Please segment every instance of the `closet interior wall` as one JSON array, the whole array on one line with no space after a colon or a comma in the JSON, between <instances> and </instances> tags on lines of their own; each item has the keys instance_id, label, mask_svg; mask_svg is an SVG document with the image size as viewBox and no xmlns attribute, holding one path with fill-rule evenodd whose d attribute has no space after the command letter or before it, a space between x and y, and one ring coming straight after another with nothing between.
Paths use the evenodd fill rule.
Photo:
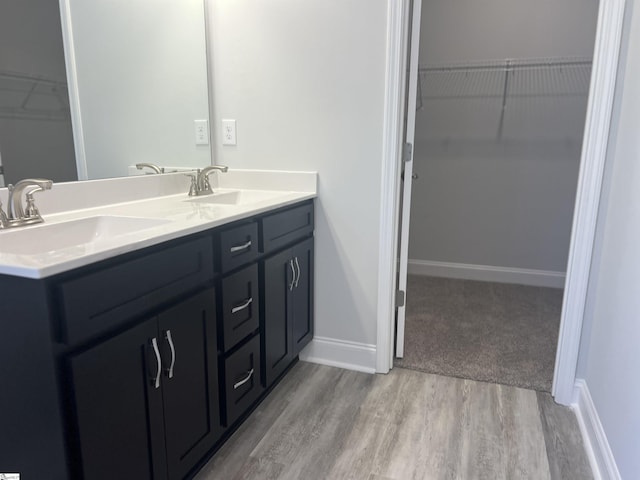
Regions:
<instances>
[{"instance_id":1,"label":"closet interior wall","mask_svg":"<svg viewBox=\"0 0 640 480\"><path fill-rule=\"evenodd\" d=\"M515 269L541 272L536 278L551 286L561 286L566 266L579 165L598 6L597 0L567 0L534 2L530 0L454 0L423 0L420 48L420 86L416 124L414 171L419 177L413 184L410 228L409 273L449 273L453 276L471 265L477 272ZM525 274L520 282L528 282Z\"/></svg>"}]
</instances>

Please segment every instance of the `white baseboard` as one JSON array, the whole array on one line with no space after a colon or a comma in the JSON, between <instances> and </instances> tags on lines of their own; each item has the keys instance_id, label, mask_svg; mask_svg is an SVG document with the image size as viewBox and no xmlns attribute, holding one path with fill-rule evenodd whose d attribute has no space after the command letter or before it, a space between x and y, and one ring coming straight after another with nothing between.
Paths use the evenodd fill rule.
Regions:
<instances>
[{"instance_id":1,"label":"white baseboard","mask_svg":"<svg viewBox=\"0 0 640 480\"><path fill-rule=\"evenodd\" d=\"M577 379L575 383L574 392L574 400L571 406L575 412L587 453L593 472L595 480L622 480L605 433L589 391L587 384L584 379Z\"/></svg>"},{"instance_id":2,"label":"white baseboard","mask_svg":"<svg viewBox=\"0 0 640 480\"><path fill-rule=\"evenodd\" d=\"M306 346L300 354L300 360L357 371L368 373L376 373L376 345L365 344L323 337L314 337L310 344Z\"/></svg>"},{"instance_id":3,"label":"white baseboard","mask_svg":"<svg viewBox=\"0 0 640 480\"><path fill-rule=\"evenodd\" d=\"M408 274L482 281L486 281L558 288L563 288L565 281L565 272L539 270L483 265L465 264L409 259Z\"/></svg>"}]
</instances>

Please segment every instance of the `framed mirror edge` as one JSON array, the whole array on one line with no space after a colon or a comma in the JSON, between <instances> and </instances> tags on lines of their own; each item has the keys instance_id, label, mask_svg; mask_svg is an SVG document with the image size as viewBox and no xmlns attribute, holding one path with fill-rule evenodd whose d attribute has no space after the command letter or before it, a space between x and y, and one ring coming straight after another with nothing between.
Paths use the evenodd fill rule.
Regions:
<instances>
[{"instance_id":1,"label":"framed mirror edge","mask_svg":"<svg viewBox=\"0 0 640 480\"><path fill-rule=\"evenodd\" d=\"M60 15L62 36L69 98L70 113L73 136L73 140L76 157L76 164L78 181L89 180L81 117L81 111L78 86L71 14L69 0L59 0Z\"/></svg>"}]
</instances>

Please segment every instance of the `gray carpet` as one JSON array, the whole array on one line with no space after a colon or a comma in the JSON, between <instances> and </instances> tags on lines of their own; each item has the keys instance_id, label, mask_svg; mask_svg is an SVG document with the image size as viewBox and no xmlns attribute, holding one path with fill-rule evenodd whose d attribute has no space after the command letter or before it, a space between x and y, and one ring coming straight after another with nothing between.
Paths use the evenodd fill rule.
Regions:
<instances>
[{"instance_id":1,"label":"gray carpet","mask_svg":"<svg viewBox=\"0 0 640 480\"><path fill-rule=\"evenodd\" d=\"M408 282L405 345L405 357L395 361L396 366L437 374L515 386L547 392L551 389L561 310L563 291L559 289L430 277L411 275Z\"/></svg>"}]
</instances>

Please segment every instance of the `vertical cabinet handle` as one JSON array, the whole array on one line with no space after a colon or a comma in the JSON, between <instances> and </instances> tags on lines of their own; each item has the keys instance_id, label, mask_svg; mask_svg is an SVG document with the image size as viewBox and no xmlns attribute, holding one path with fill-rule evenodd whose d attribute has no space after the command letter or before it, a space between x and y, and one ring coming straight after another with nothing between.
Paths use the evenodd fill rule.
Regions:
<instances>
[{"instance_id":1,"label":"vertical cabinet handle","mask_svg":"<svg viewBox=\"0 0 640 480\"><path fill-rule=\"evenodd\" d=\"M295 283L296 275L296 271L294 265L293 259L290 259L289 261L289 265L291 269L292 273L292 280L290 284L289 285L289 289L290 291L293 290Z\"/></svg>"},{"instance_id":2,"label":"vertical cabinet handle","mask_svg":"<svg viewBox=\"0 0 640 480\"><path fill-rule=\"evenodd\" d=\"M243 379L237 382L233 385L233 389L236 389L248 382L251 378L254 372L254 371L253 367L249 372L248 370L247 376Z\"/></svg>"},{"instance_id":3,"label":"vertical cabinet handle","mask_svg":"<svg viewBox=\"0 0 640 480\"><path fill-rule=\"evenodd\" d=\"M230 253L233 253L247 249L252 246L252 241L250 240L245 243L245 244L234 246L230 248Z\"/></svg>"},{"instance_id":4,"label":"vertical cabinet handle","mask_svg":"<svg viewBox=\"0 0 640 480\"><path fill-rule=\"evenodd\" d=\"M174 372L174 367L176 358L175 349L172 339L171 333L169 329L165 333L165 337L169 345L171 352L172 357L171 358L171 362L169 368L167 369L166 370L168 378L173 378Z\"/></svg>"},{"instance_id":5,"label":"vertical cabinet handle","mask_svg":"<svg viewBox=\"0 0 640 480\"><path fill-rule=\"evenodd\" d=\"M299 287L298 286L299 280L300 280L301 272L300 266L298 261L298 257L296 255L295 259L295 263L297 270L297 276L295 282L295 288Z\"/></svg>"},{"instance_id":6,"label":"vertical cabinet handle","mask_svg":"<svg viewBox=\"0 0 640 480\"><path fill-rule=\"evenodd\" d=\"M157 339L154 337L151 341L152 346L155 353L157 364L157 372L153 383L155 388L158 389L160 386L160 378L162 370L160 353L158 347Z\"/></svg>"},{"instance_id":7,"label":"vertical cabinet handle","mask_svg":"<svg viewBox=\"0 0 640 480\"><path fill-rule=\"evenodd\" d=\"M241 304L231 309L231 313L234 314L238 312L247 308L253 302L253 298L251 297L250 297Z\"/></svg>"}]
</instances>

